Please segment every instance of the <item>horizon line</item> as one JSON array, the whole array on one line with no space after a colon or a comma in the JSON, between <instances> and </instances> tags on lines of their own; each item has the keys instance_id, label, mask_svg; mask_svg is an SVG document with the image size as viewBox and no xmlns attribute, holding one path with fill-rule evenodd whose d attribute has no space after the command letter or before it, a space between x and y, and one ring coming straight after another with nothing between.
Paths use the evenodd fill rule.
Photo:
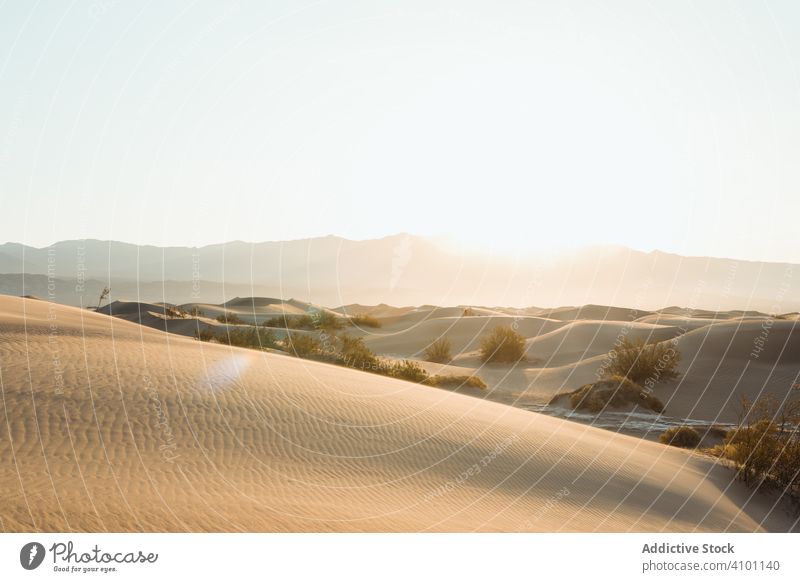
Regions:
<instances>
[{"instance_id":1,"label":"horizon line","mask_svg":"<svg viewBox=\"0 0 800 582\"><path fill-rule=\"evenodd\" d=\"M199 245L179 245L171 244L163 245L148 243L139 243L115 239L89 238L75 238L61 239L44 246L38 246L10 240L0 243L0 247L11 245L16 245L39 251L45 250L63 243L83 242L114 243L138 247L150 247L158 249L176 248L197 249L234 244L256 245L292 243L332 238L347 242L361 243L384 240L397 237L406 236L430 241L445 240L449 237L423 235L402 231L397 233L369 238L348 238L342 235L330 234L279 240L274 239L257 241L248 241L240 239L235 239ZM677 252L658 249L645 250L620 244L606 243L599 243L567 248L557 252L567 253L584 251L594 249L616 249L630 251L645 254L664 254L689 259L724 260L748 263L763 263L779 265L800 265L800 262L793 262L782 260L750 259L744 259L727 256L684 254ZM469 254L478 255L485 254L498 255L489 251L476 249ZM536 256L536 250L531 250L521 255ZM503 253L498 254L512 259L513 254Z\"/></svg>"}]
</instances>

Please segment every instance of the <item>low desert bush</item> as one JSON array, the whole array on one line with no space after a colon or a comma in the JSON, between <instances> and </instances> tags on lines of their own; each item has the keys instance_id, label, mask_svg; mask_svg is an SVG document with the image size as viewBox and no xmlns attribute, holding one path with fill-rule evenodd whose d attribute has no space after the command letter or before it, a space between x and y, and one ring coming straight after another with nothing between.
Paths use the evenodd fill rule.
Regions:
<instances>
[{"instance_id":1,"label":"low desert bush","mask_svg":"<svg viewBox=\"0 0 800 582\"><path fill-rule=\"evenodd\" d=\"M196 317L204 317L204 313L199 307L195 306L193 306L187 311L186 312L189 316Z\"/></svg>"},{"instance_id":2,"label":"low desert bush","mask_svg":"<svg viewBox=\"0 0 800 582\"><path fill-rule=\"evenodd\" d=\"M435 375L428 378L424 383L431 386L440 387L456 388L461 387L469 387L473 388L486 389L487 385L480 377L472 375Z\"/></svg>"},{"instance_id":3,"label":"low desert bush","mask_svg":"<svg viewBox=\"0 0 800 582\"><path fill-rule=\"evenodd\" d=\"M612 409L633 406L639 406L659 413L663 411L664 405L659 399L646 392L641 386L623 377L617 376L585 385L570 393L557 395L551 402L553 403L563 396L568 397L572 408L586 410L593 413L599 413L608 408Z\"/></svg>"},{"instance_id":4,"label":"low desert bush","mask_svg":"<svg viewBox=\"0 0 800 582\"><path fill-rule=\"evenodd\" d=\"M779 400L769 395L753 401L743 397L737 427L728 432L723 450L724 456L735 464L738 478L751 486L775 490L793 500L796 504L800 504L800 401L796 399Z\"/></svg>"},{"instance_id":5,"label":"low desert bush","mask_svg":"<svg viewBox=\"0 0 800 582\"><path fill-rule=\"evenodd\" d=\"M425 358L427 361L439 363L448 363L452 361L451 346L451 342L445 337L440 337L430 344L425 351Z\"/></svg>"},{"instance_id":6,"label":"low desert bush","mask_svg":"<svg viewBox=\"0 0 800 582\"><path fill-rule=\"evenodd\" d=\"M195 333L195 338L204 341L214 341L221 344L254 349L277 348L278 346L274 335L271 330L264 330L254 327L247 327L247 328L224 330L218 333L213 332L211 329L198 329Z\"/></svg>"},{"instance_id":7,"label":"low desert bush","mask_svg":"<svg viewBox=\"0 0 800 582\"><path fill-rule=\"evenodd\" d=\"M624 338L609 354L610 360L605 370L607 377L616 376L624 377L638 384L650 387L659 382L678 377L676 369L680 359L680 354L671 342L660 342L648 343L643 340L633 341Z\"/></svg>"},{"instance_id":8,"label":"low desert bush","mask_svg":"<svg viewBox=\"0 0 800 582\"><path fill-rule=\"evenodd\" d=\"M778 438L778 429L775 423L765 417L752 423L734 428L726 438L726 457L733 461L737 466L740 478L746 483L760 485L768 478L773 464L780 452L780 443Z\"/></svg>"},{"instance_id":9,"label":"low desert bush","mask_svg":"<svg viewBox=\"0 0 800 582\"><path fill-rule=\"evenodd\" d=\"M256 349L273 348L277 347L276 337L271 330L266 330L255 327L227 330L215 335L218 342L234 346Z\"/></svg>"},{"instance_id":10,"label":"low desert bush","mask_svg":"<svg viewBox=\"0 0 800 582\"><path fill-rule=\"evenodd\" d=\"M183 310L179 308L175 307L165 306L165 310L164 312L166 317L174 319L177 318L185 318L188 314Z\"/></svg>"},{"instance_id":11,"label":"low desert bush","mask_svg":"<svg viewBox=\"0 0 800 582\"><path fill-rule=\"evenodd\" d=\"M489 363L515 363L521 361L525 355L525 341L523 337L508 325L502 325L493 329L491 333L482 340L480 349L482 361Z\"/></svg>"},{"instance_id":12,"label":"low desert bush","mask_svg":"<svg viewBox=\"0 0 800 582\"><path fill-rule=\"evenodd\" d=\"M379 359L364 343L363 338L357 338L344 334L337 338L337 350L335 355L336 363L350 367L366 370L375 371L381 368Z\"/></svg>"},{"instance_id":13,"label":"low desert bush","mask_svg":"<svg viewBox=\"0 0 800 582\"><path fill-rule=\"evenodd\" d=\"M387 375L393 378L400 379L412 382L422 383L429 379L429 374L416 362L409 360L404 360L400 362L394 362L385 368Z\"/></svg>"},{"instance_id":14,"label":"low desert bush","mask_svg":"<svg viewBox=\"0 0 800 582\"><path fill-rule=\"evenodd\" d=\"M298 330L314 330L314 323L312 319L309 315L292 316L286 315L279 315L266 320L262 324L262 326L273 328L291 329Z\"/></svg>"},{"instance_id":15,"label":"low desert bush","mask_svg":"<svg viewBox=\"0 0 800 582\"><path fill-rule=\"evenodd\" d=\"M331 312L323 310L312 312L310 315L314 329L331 332L342 329L345 325L345 319Z\"/></svg>"},{"instance_id":16,"label":"low desert bush","mask_svg":"<svg viewBox=\"0 0 800 582\"><path fill-rule=\"evenodd\" d=\"M225 312L214 319L220 323L234 325L238 325L245 324L245 321L241 319L238 315L231 313Z\"/></svg>"},{"instance_id":17,"label":"low desert bush","mask_svg":"<svg viewBox=\"0 0 800 582\"><path fill-rule=\"evenodd\" d=\"M363 315L357 315L349 318L349 321L352 326L360 328L367 327L374 328L378 328L382 327L380 320L370 315L365 314Z\"/></svg>"},{"instance_id":18,"label":"low desert bush","mask_svg":"<svg viewBox=\"0 0 800 582\"><path fill-rule=\"evenodd\" d=\"M698 446L701 440L701 437L697 430L688 426L682 426L678 427L671 427L659 436L659 441L664 444L685 448L694 448Z\"/></svg>"},{"instance_id":19,"label":"low desert bush","mask_svg":"<svg viewBox=\"0 0 800 582\"><path fill-rule=\"evenodd\" d=\"M285 350L294 355L300 357L305 358L319 353L321 347L321 343L316 338L309 334L294 333L290 333L284 341Z\"/></svg>"},{"instance_id":20,"label":"low desert bush","mask_svg":"<svg viewBox=\"0 0 800 582\"><path fill-rule=\"evenodd\" d=\"M206 329L198 329L195 333L195 339L208 342L215 338L215 334L209 329L205 328Z\"/></svg>"}]
</instances>

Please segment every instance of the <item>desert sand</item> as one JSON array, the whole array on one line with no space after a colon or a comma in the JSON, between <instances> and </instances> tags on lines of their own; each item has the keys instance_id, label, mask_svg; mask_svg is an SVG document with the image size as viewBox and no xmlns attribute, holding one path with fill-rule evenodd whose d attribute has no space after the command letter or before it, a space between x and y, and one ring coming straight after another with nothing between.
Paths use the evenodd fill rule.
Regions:
<instances>
[{"instance_id":1,"label":"desert sand","mask_svg":"<svg viewBox=\"0 0 800 582\"><path fill-rule=\"evenodd\" d=\"M795 519L769 497L757 495L733 479L733 472L708 457L478 398L288 356L205 343L107 315L32 299L0 296L0 376L2 399L0 530L11 531L787 531L796 526ZM404 327L402 320L371 334L370 342L392 342L391 349L414 351L436 329L426 329L423 338L409 331L431 323L425 316ZM557 331L570 324L545 316L523 322L533 337ZM466 350L474 322L458 318L437 323L462 338ZM642 328L672 336L675 326L643 321ZM699 328L684 335L687 349L697 340ZM519 379L542 374L533 367L519 372ZM467 351L459 356L467 365L472 358Z\"/></svg>"}]
</instances>

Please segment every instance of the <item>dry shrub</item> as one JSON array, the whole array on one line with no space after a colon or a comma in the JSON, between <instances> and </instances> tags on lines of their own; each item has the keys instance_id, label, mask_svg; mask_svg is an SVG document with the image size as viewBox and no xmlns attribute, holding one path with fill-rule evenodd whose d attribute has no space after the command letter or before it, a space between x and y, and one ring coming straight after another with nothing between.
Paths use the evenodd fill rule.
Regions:
<instances>
[{"instance_id":1,"label":"dry shrub","mask_svg":"<svg viewBox=\"0 0 800 582\"><path fill-rule=\"evenodd\" d=\"M362 327L378 328L382 327L382 323L376 318L370 315L365 314L363 315L357 315L349 318L349 323L355 327L364 328Z\"/></svg>"},{"instance_id":2,"label":"dry shrub","mask_svg":"<svg viewBox=\"0 0 800 582\"><path fill-rule=\"evenodd\" d=\"M679 377L676 369L680 359L680 354L671 342L660 342L648 343L643 340L631 341L625 337L610 354L610 362L606 370L606 376L618 376L627 378L637 384L651 386L656 383Z\"/></svg>"},{"instance_id":3,"label":"dry shrub","mask_svg":"<svg viewBox=\"0 0 800 582\"><path fill-rule=\"evenodd\" d=\"M296 356L305 358L319 353L321 346L320 342L310 334L292 333L287 336L285 341L286 351Z\"/></svg>"},{"instance_id":4,"label":"dry shrub","mask_svg":"<svg viewBox=\"0 0 800 582\"><path fill-rule=\"evenodd\" d=\"M424 382L430 386L454 388L467 387L483 389L488 387L480 377L472 375L434 375Z\"/></svg>"},{"instance_id":5,"label":"dry shrub","mask_svg":"<svg viewBox=\"0 0 800 582\"><path fill-rule=\"evenodd\" d=\"M215 334L209 329L201 329L197 328L199 329L195 332L195 339L202 341L209 342L213 339L215 339Z\"/></svg>"},{"instance_id":6,"label":"dry shrub","mask_svg":"<svg viewBox=\"0 0 800 582\"><path fill-rule=\"evenodd\" d=\"M698 446L701 440L701 436L694 428L687 426L671 427L659 436L659 441L664 444L685 448L694 448Z\"/></svg>"},{"instance_id":7,"label":"dry shrub","mask_svg":"<svg viewBox=\"0 0 800 582\"><path fill-rule=\"evenodd\" d=\"M451 343L446 337L440 337L430 344L425 351L425 358L427 361L439 363L448 363L452 361L451 348L452 348Z\"/></svg>"},{"instance_id":8,"label":"dry shrub","mask_svg":"<svg viewBox=\"0 0 800 582\"><path fill-rule=\"evenodd\" d=\"M226 312L218 316L216 319L219 323L235 325L241 325L247 323L238 316L238 315L231 313Z\"/></svg>"},{"instance_id":9,"label":"dry shrub","mask_svg":"<svg viewBox=\"0 0 800 582\"><path fill-rule=\"evenodd\" d=\"M262 326L273 328L277 328L301 330L314 330L314 323L312 319L309 315L292 316L284 315L279 315L266 320L262 324Z\"/></svg>"},{"instance_id":10,"label":"dry shrub","mask_svg":"<svg viewBox=\"0 0 800 582\"><path fill-rule=\"evenodd\" d=\"M311 314L312 324L315 329L327 331L334 331L342 329L345 324L345 319L331 312L323 310L319 310Z\"/></svg>"},{"instance_id":11,"label":"dry shrub","mask_svg":"<svg viewBox=\"0 0 800 582\"><path fill-rule=\"evenodd\" d=\"M429 374L418 364L410 360L404 360L401 362L395 362L385 368L387 375L393 378L419 383L425 382L429 378Z\"/></svg>"},{"instance_id":12,"label":"dry shrub","mask_svg":"<svg viewBox=\"0 0 800 582\"><path fill-rule=\"evenodd\" d=\"M482 340L480 349L482 361L489 363L515 363L521 361L525 355L525 339L509 325L501 325L492 330L492 332Z\"/></svg>"},{"instance_id":13,"label":"dry shrub","mask_svg":"<svg viewBox=\"0 0 800 582\"><path fill-rule=\"evenodd\" d=\"M338 350L334 357L336 363L350 367L359 368L363 370L377 371L380 367L380 362L378 358L364 343L363 338L357 338L345 334L338 338Z\"/></svg>"},{"instance_id":14,"label":"dry shrub","mask_svg":"<svg viewBox=\"0 0 800 582\"><path fill-rule=\"evenodd\" d=\"M737 427L731 430L725 439L724 456L734 462L737 469L737 476L748 485L779 491L782 495L786 495L796 503L800 502L800 399L789 399L785 402L771 396L763 396L754 401L743 397Z\"/></svg>"},{"instance_id":15,"label":"dry shrub","mask_svg":"<svg viewBox=\"0 0 800 582\"><path fill-rule=\"evenodd\" d=\"M567 396L573 409L580 409L595 413L599 413L608 408L612 409L630 406L639 406L659 413L663 411L664 405L659 399L646 392L642 387L626 378L615 376L607 379L585 385L572 392L562 395L558 395L552 400L554 401L562 396Z\"/></svg>"}]
</instances>

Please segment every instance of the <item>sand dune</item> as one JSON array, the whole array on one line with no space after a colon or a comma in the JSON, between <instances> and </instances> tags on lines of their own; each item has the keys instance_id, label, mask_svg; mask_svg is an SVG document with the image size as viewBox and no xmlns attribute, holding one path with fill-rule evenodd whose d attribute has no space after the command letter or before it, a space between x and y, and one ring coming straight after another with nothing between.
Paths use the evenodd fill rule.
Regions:
<instances>
[{"instance_id":1,"label":"sand dune","mask_svg":"<svg viewBox=\"0 0 800 582\"><path fill-rule=\"evenodd\" d=\"M800 380L800 323L794 320L771 320L763 319L730 320L689 332L677 338L676 346L684 356L680 369L682 377L658 389L658 395L666 403L671 413L684 417L712 419L730 422L735 420L742 396L755 397L768 394L783 400Z\"/></svg>"},{"instance_id":2,"label":"sand dune","mask_svg":"<svg viewBox=\"0 0 800 582\"><path fill-rule=\"evenodd\" d=\"M182 304L178 306L186 311L196 308L209 318L213 319L224 314L234 314L246 322L260 324L265 320L280 315L290 316L307 314L312 310L316 311L321 310L332 312L332 311L309 303L291 299L287 300L259 297L234 298L222 304L194 303Z\"/></svg>"},{"instance_id":3,"label":"sand dune","mask_svg":"<svg viewBox=\"0 0 800 582\"><path fill-rule=\"evenodd\" d=\"M554 330L564 325L564 322L535 317L514 317L506 315L475 317L445 316L429 317L418 321L408 316L369 334L365 339L365 343L375 352L410 357L421 357L426 347L439 337L447 337L453 345L454 353L468 352L479 349L481 337L499 325L515 325L519 332L526 337L531 337Z\"/></svg>"},{"instance_id":4,"label":"sand dune","mask_svg":"<svg viewBox=\"0 0 800 582\"><path fill-rule=\"evenodd\" d=\"M540 309L537 314L542 317L564 321L591 320L632 321L651 314L652 312L636 309L632 309L601 305L586 305L578 307L564 307L552 309Z\"/></svg>"},{"instance_id":5,"label":"sand dune","mask_svg":"<svg viewBox=\"0 0 800 582\"><path fill-rule=\"evenodd\" d=\"M527 342L527 357L543 363L547 366L558 366L583 360L607 353L619 338L625 337L631 340L660 341L676 337L680 332L679 328L635 322L601 321L586 320L569 323L551 332L537 336Z\"/></svg>"},{"instance_id":6,"label":"sand dune","mask_svg":"<svg viewBox=\"0 0 800 582\"><path fill-rule=\"evenodd\" d=\"M354 307L355 314L381 314L382 329L350 328L347 333L363 336L368 347L378 354L394 358L424 359L424 349L439 336L449 338L453 349L452 374L478 374L491 388L485 392L463 391L503 403L523 406L546 403L555 393L573 390L584 384L597 380L614 345L623 337L653 341L673 340L682 357L679 380L657 385L654 392L666 405L666 413L672 416L730 423L736 418L741 396L770 394L782 399L799 379L800 329L793 313L776 319L754 311L715 312L668 308L654 313L598 306L549 310L561 319L514 315L497 315L501 309L469 308L473 316L463 316L465 307L440 307L394 308L384 305ZM103 310L119 317L172 333L194 336L198 326L222 334L228 326L209 318L164 319L162 305L116 302ZM511 325L527 339L527 359L515 366L481 364L479 350L481 338L497 325ZM266 311L278 305L309 309L306 303L264 298L242 298L226 304L247 321L246 308ZM624 318L619 320L587 318L604 314ZM204 306L207 311L223 313L224 306ZM532 308L528 311L540 313L546 310ZM267 318L261 313L255 319ZM279 339L284 334L276 329ZM580 318L568 321L567 316Z\"/></svg>"},{"instance_id":7,"label":"sand dune","mask_svg":"<svg viewBox=\"0 0 800 582\"><path fill-rule=\"evenodd\" d=\"M754 311L710 312L697 310L698 317L686 316L687 310L669 309L642 315L634 310L617 310L601 306L589 306L585 309L565 308L549 312L580 317L604 313L641 315L634 320L560 320L531 317L437 317L438 311L428 310L429 317L421 322L404 318L397 319L388 328L367 336L366 343L377 352L394 356L421 358L425 347L436 337L445 336L452 341L454 357L447 373L478 374L491 387L482 396L507 404L524 405L547 402L555 393L572 390L598 379L607 361L607 354L621 338L661 341L673 340L682 357L678 380L655 385L655 393L667 406L665 412L671 416L721 422L734 422L742 396L773 395L783 400L800 378L800 324L791 314L775 319ZM527 360L513 366L481 364L478 352L481 337L495 326L512 323L527 340Z\"/></svg>"},{"instance_id":8,"label":"sand dune","mask_svg":"<svg viewBox=\"0 0 800 582\"><path fill-rule=\"evenodd\" d=\"M529 530L536 531L787 530L794 522L780 509L731 480L732 473L708 459L676 449L449 392L313 362L193 341L99 314L33 300L5 297L0 300L3 429L0 522L8 531L313 531Z\"/></svg>"},{"instance_id":9,"label":"sand dune","mask_svg":"<svg viewBox=\"0 0 800 582\"><path fill-rule=\"evenodd\" d=\"M380 318L398 317L415 310L415 307L396 307L385 304L381 304L373 306L368 306L357 304L349 304L334 309L335 312L348 316L367 315Z\"/></svg>"}]
</instances>

